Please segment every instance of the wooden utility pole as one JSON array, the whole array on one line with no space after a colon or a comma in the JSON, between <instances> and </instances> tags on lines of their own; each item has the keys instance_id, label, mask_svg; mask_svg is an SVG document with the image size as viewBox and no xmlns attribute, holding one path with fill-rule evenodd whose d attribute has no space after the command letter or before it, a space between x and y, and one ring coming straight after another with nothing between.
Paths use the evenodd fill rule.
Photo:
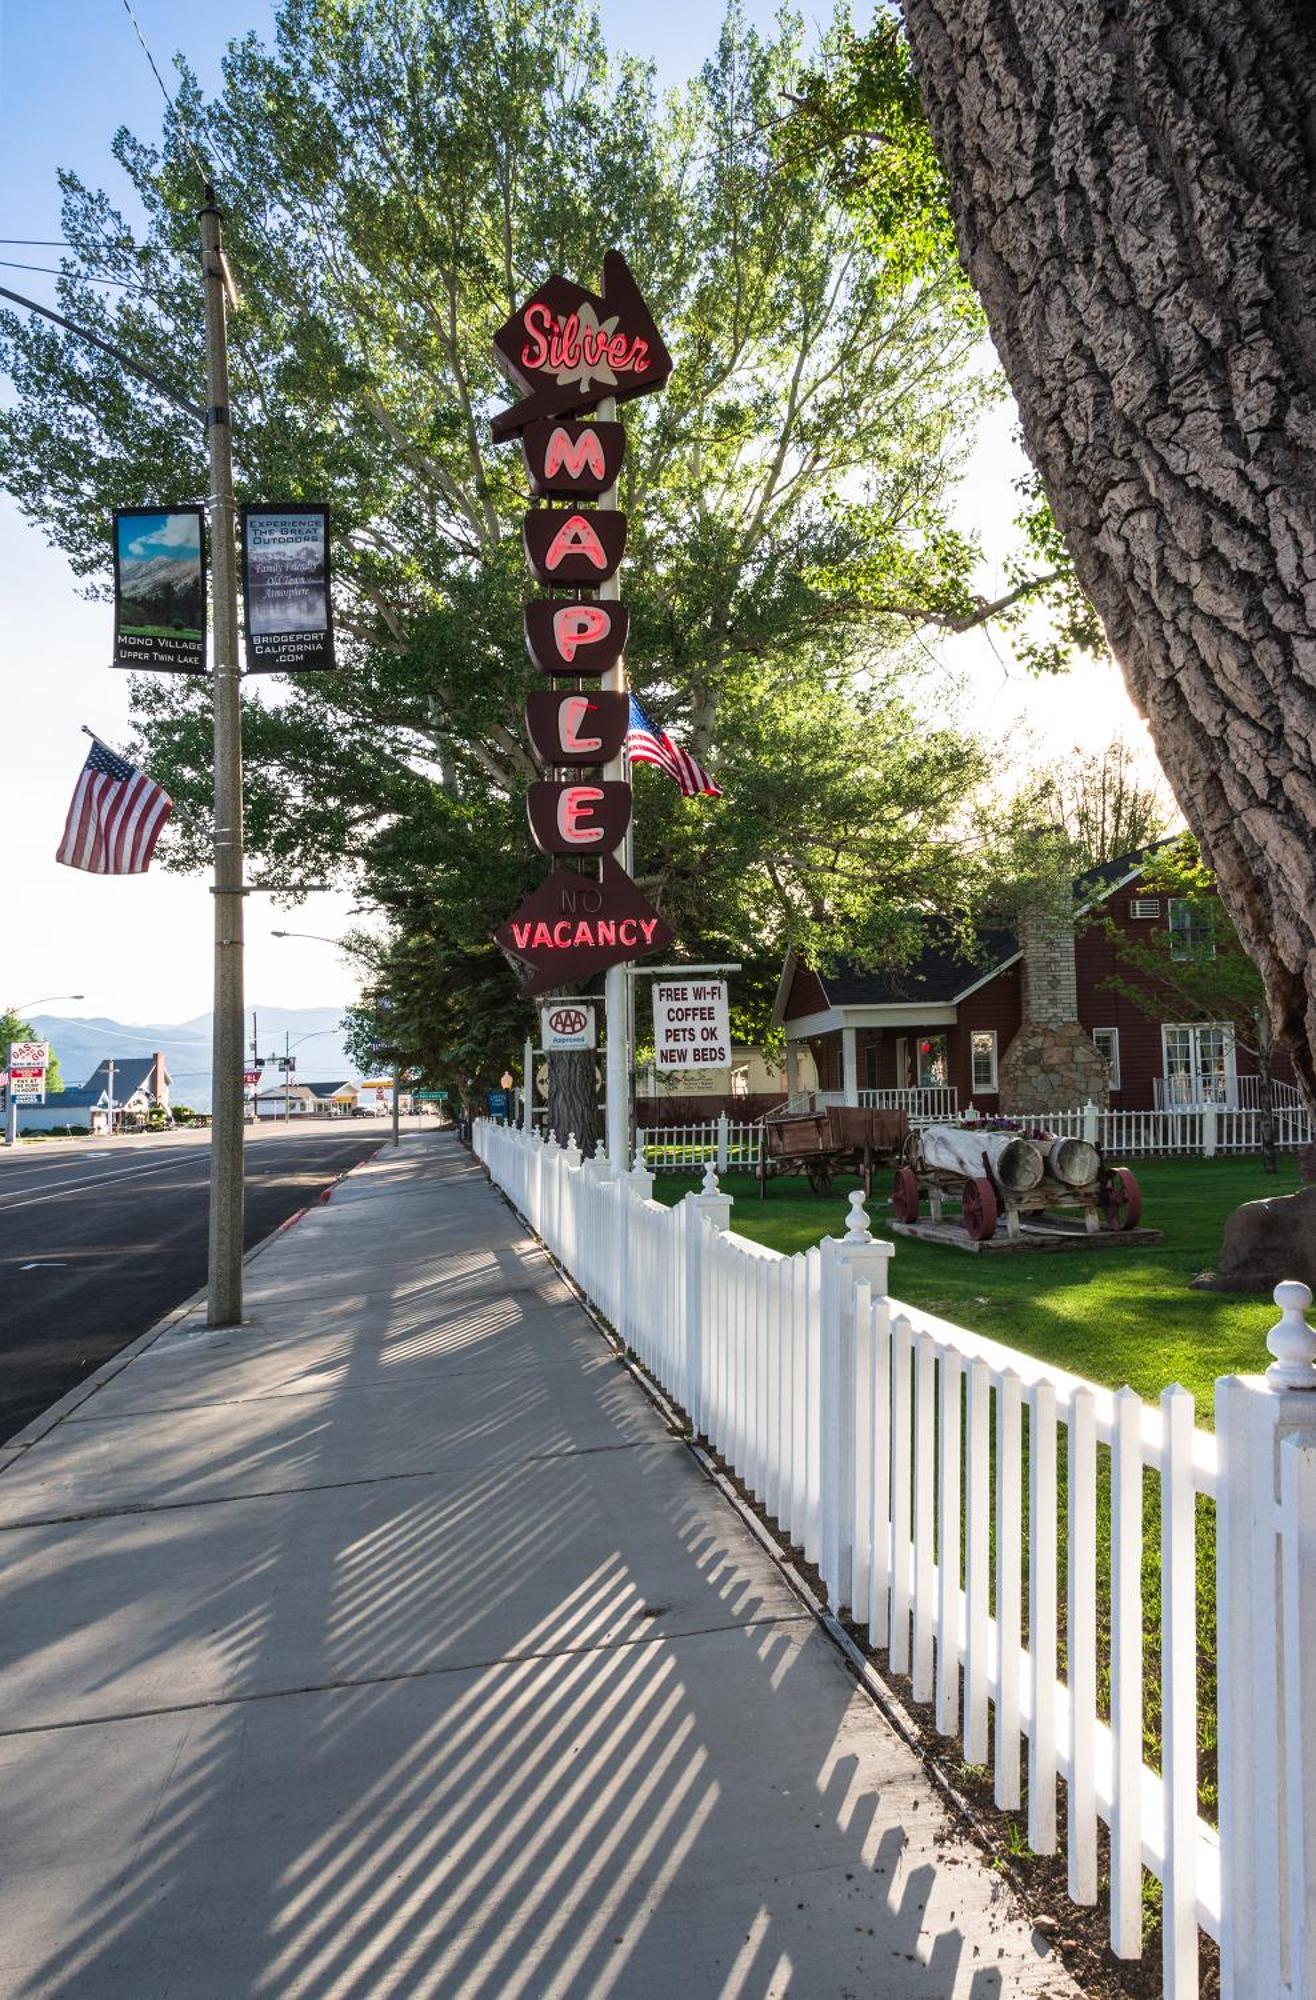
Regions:
<instances>
[{"instance_id":1,"label":"wooden utility pole","mask_svg":"<svg viewBox=\"0 0 1316 2000\"><path fill-rule=\"evenodd\" d=\"M244 1001L243 956L244 855L235 511L226 336L226 302L234 296L222 244L222 215L208 186L200 215L206 342L213 630L214 812L214 970L211 1152L207 1323L214 1328L241 1321L244 1188L243 1053Z\"/></svg>"}]
</instances>

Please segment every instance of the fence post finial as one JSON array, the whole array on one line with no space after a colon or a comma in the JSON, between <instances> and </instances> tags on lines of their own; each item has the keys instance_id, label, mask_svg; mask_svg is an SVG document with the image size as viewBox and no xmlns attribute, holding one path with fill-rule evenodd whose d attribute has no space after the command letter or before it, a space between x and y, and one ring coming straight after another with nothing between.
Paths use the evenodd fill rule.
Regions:
<instances>
[{"instance_id":1,"label":"fence post finial","mask_svg":"<svg viewBox=\"0 0 1316 2000\"><path fill-rule=\"evenodd\" d=\"M1311 1289L1300 1281L1288 1280L1274 1287L1273 1298L1281 1310L1281 1318L1271 1329L1266 1342L1268 1351L1275 1357L1266 1372L1266 1379L1274 1388L1316 1390L1316 1333L1307 1322L1306 1314L1314 1299Z\"/></svg>"},{"instance_id":2,"label":"fence post finial","mask_svg":"<svg viewBox=\"0 0 1316 2000\"><path fill-rule=\"evenodd\" d=\"M718 1176L711 1159L705 1166L701 1193L705 1195L717 1195L720 1191Z\"/></svg>"},{"instance_id":3,"label":"fence post finial","mask_svg":"<svg viewBox=\"0 0 1316 2000\"><path fill-rule=\"evenodd\" d=\"M870 1222L865 1206L865 1196L862 1188L856 1188L850 1192L846 1234L843 1241L849 1244L866 1244L872 1241Z\"/></svg>"}]
</instances>

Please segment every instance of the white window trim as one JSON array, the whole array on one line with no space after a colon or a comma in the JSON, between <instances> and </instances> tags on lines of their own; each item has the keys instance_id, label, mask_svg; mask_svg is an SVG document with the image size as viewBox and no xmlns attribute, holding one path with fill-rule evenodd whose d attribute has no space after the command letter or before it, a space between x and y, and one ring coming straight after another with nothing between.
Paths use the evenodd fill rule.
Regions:
<instances>
[{"instance_id":1,"label":"white window trim","mask_svg":"<svg viewBox=\"0 0 1316 2000\"><path fill-rule=\"evenodd\" d=\"M1110 1072L1109 1088L1113 1091L1121 1089L1120 1072L1120 1040L1118 1027L1097 1027L1092 1030L1092 1038L1099 1051L1103 1053L1096 1038L1100 1035L1111 1037L1111 1048L1107 1059Z\"/></svg>"},{"instance_id":2,"label":"white window trim","mask_svg":"<svg viewBox=\"0 0 1316 2000\"><path fill-rule=\"evenodd\" d=\"M999 1058L998 1035L996 1029L970 1029L970 1075L971 1095L978 1094L988 1095L999 1094ZM987 1084L980 1084L976 1079L974 1041L977 1036L987 1036L991 1037L991 1081Z\"/></svg>"},{"instance_id":3,"label":"white window trim","mask_svg":"<svg viewBox=\"0 0 1316 2000\"><path fill-rule=\"evenodd\" d=\"M1224 1036L1227 1088L1223 1109L1231 1106L1237 1102L1237 1050L1233 1025L1228 1022L1212 1022L1162 1023L1161 1030L1162 1056L1162 1078L1168 1083L1170 1072L1168 1057L1168 1036L1170 1032L1183 1031L1196 1035L1203 1031L1218 1030Z\"/></svg>"},{"instance_id":4,"label":"white window trim","mask_svg":"<svg viewBox=\"0 0 1316 2000\"><path fill-rule=\"evenodd\" d=\"M1196 957L1213 959L1216 955L1216 942L1213 926L1210 938L1210 953L1196 953L1190 948L1194 937L1193 908L1193 899L1189 897L1169 897L1167 901L1167 924L1170 940L1170 958L1178 962L1186 962ZM1189 915L1187 923L1176 923L1174 915L1175 909L1187 911ZM1179 938L1183 939L1186 947L1183 951L1175 951L1175 940Z\"/></svg>"}]
</instances>

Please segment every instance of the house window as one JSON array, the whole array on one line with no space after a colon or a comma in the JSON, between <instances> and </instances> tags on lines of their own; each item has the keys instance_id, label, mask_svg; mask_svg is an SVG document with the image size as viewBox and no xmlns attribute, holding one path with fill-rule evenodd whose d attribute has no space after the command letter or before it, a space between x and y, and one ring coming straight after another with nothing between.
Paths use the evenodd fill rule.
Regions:
<instances>
[{"instance_id":1,"label":"house window","mask_svg":"<svg viewBox=\"0 0 1316 2000\"><path fill-rule=\"evenodd\" d=\"M1212 959L1216 951L1214 922L1210 908L1200 902L1187 898L1170 898L1168 902L1171 957L1177 961Z\"/></svg>"},{"instance_id":2,"label":"house window","mask_svg":"<svg viewBox=\"0 0 1316 2000\"><path fill-rule=\"evenodd\" d=\"M948 1083L949 1071L945 1034L919 1037L916 1044L918 1064L917 1071L917 1081L920 1088L944 1087Z\"/></svg>"},{"instance_id":3,"label":"house window","mask_svg":"<svg viewBox=\"0 0 1316 2000\"><path fill-rule=\"evenodd\" d=\"M995 1094L998 1089L997 1056L997 1034L995 1030L974 1030L971 1035L971 1064L972 1090L976 1093Z\"/></svg>"},{"instance_id":4,"label":"house window","mask_svg":"<svg viewBox=\"0 0 1316 2000\"><path fill-rule=\"evenodd\" d=\"M1233 1030L1228 1024L1166 1025L1162 1028L1165 1077L1165 1101L1168 1108L1193 1108L1208 1103L1230 1106L1237 1095Z\"/></svg>"},{"instance_id":5,"label":"house window","mask_svg":"<svg viewBox=\"0 0 1316 2000\"><path fill-rule=\"evenodd\" d=\"M1120 1089L1120 1063L1119 1030L1113 1027L1092 1029L1092 1038L1097 1049L1108 1064L1110 1088L1114 1092Z\"/></svg>"}]
</instances>

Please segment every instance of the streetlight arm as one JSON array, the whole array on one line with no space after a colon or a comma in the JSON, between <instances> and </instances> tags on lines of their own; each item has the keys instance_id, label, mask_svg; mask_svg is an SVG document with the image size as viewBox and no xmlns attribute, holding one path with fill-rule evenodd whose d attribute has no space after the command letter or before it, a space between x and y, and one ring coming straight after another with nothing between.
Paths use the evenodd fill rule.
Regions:
<instances>
[{"instance_id":1,"label":"streetlight arm","mask_svg":"<svg viewBox=\"0 0 1316 2000\"><path fill-rule=\"evenodd\" d=\"M58 325L97 348L130 372L145 381L169 402L204 426L208 423L207 411L180 395L153 373L96 334L76 324L51 308L42 305L0 285L0 296L21 306Z\"/></svg>"}]
</instances>

